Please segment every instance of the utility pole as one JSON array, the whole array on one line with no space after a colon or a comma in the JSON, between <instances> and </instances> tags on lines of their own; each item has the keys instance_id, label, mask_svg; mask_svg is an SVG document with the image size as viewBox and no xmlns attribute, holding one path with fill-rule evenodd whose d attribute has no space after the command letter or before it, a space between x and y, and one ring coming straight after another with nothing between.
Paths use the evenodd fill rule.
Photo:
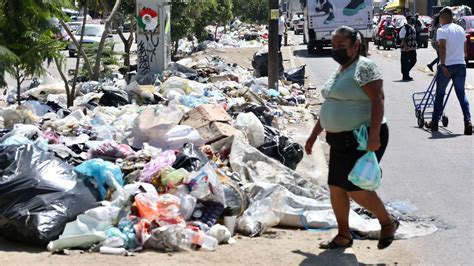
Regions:
<instances>
[{"instance_id":1,"label":"utility pole","mask_svg":"<svg viewBox=\"0 0 474 266\"><path fill-rule=\"evenodd\" d=\"M268 87L273 89L278 90L279 72L279 57L278 59L279 53L279 43L278 45L279 39L278 33L279 5L279 0L269 0L269 34L268 69Z\"/></svg>"}]
</instances>

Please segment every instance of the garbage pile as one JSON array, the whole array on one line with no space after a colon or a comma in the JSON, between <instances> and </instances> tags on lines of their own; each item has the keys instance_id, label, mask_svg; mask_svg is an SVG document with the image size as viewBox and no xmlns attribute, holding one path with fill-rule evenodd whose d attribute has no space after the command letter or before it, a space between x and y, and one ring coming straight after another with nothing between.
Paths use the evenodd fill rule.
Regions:
<instances>
[{"instance_id":1,"label":"garbage pile","mask_svg":"<svg viewBox=\"0 0 474 266\"><path fill-rule=\"evenodd\" d=\"M236 232L251 237L260 235L273 226L280 225L302 228L330 228L336 226L326 189L317 185L315 181L303 178L294 171L303 157L303 148L282 132L289 107L305 103L305 89L297 84L282 84L278 91L267 86L267 77L255 78L252 72L235 65L229 65L216 57L195 62L188 58L171 64L162 76L147 77L151 84L144 86L141 78L127 84L121 77L99 83L94 81L81 83L73 107L68 108L62 83L46 82L21 94L23 105L15 105L15 92L9 92L3 99L10 105L0 109L0 235L12 240L47 246L51 253L73 248L87 249L107 254L127 254L145 249L158 251L215 250L219 244L236 242L232 237ZM374 221L351 211L351 227L368 235L375 236L380 227ZM413 228L406 235L422 235L438 230L432 223Z\"/></svg>"},{"instance_id":2,"label":"garbage pile","mask_svg":"<svg viewBox=\"0 0 474 266\"><path fill-rule=\"evenodd\" d=\"M207 33L207 39L200 43L194 36L192 39L181 39L178 43L178 53L183 54L189 54L196 50L215 49L227 47L228 48L249 48L262 47L268 43L268 31L265 25L257 25L244 23L238 20L234 20L230 25L225 27L207 26L205 29ZM194 44L199 44L195 48Z\"/></svg>"}]
</instances>

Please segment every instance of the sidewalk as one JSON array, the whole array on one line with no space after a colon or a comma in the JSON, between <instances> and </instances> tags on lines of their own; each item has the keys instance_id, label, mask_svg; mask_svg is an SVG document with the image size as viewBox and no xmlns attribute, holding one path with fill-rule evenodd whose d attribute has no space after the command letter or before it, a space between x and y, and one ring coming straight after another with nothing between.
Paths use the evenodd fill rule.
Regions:
<instances>
[{"instance_id":1,"label":"sidewalk","mask_svg":"<svg viewBox=\"0 0 474 266\"><path fill-rule=\"evenodd\" d=\"M347 261L347 265L374 264L409 264L416 261L415 257L412 252L407 251L404 241L395 241L390 248L381 251L377 249L377 241L369 240L355 240L352 248L346 249L344 253L324 252L320 253L317 257L330 256L334 261L327 264L332 265L336 265L339 258L344 257L353 260ZM304 172L303 168L309 172L317 167L313 165L318 165L321 170L320 163L324 163L327 170L327 155L329 147L325 141L324 137L320 137L312 150L316 153L312 156L305 156L297 169L298 173ZM294 52L298 46L282 46L283 62L285 69L293 68L305 64L301 58L294 56ZM308 235L315 236L315 245L318 246L321 241L329 240L337 234L337 229L323 232L307 232ZM294 140L303 145L309 135L314 123L308 124L304 128L293 134ZM322 178L318 182L322 185L326 184L327 180L327 172L322 174ZM309 65L306 66L306 77L310 76L315 69L311 69ZM312 263L320 263L321 261L314 260ZM315 160L323 158L323 162ZM289 33L289 37L294 35ZM346 255L351 253L351 257ZM309 83L307 78L306 85ZM306 266L311 264L302 264ZM317 107L318 112L320 106ZM323 81L317 83L323 83ZM308 166L310 163L312 166Z\"/></svg>"}]
</instances>

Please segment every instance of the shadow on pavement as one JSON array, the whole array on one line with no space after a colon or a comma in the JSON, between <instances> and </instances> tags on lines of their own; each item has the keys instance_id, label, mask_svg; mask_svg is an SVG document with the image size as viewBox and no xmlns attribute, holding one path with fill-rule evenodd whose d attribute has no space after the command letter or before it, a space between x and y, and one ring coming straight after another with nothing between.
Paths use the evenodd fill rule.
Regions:
<instances>
[{"instance_id":1,"label":"shadow on pavement","mask_svg":"<svg viewBox=\"0 0 474 266\"><path fill-rule=\"evenodd\" d=\"M0 251L5 252L21 252L34 253L38 253L47 252L46 248L46 244L44 247L38 246L29 245L24 243L21 243L10 241L2 237L0 237Z\"/></svg>"},{"instance_id":2,"label":"shadow on pavement","mask_svg":"<svg viewBox=\"0 0 474 266\"><path fill-rule=\"evenodd\" d=\"M447 131L449 132L444 132L438 131L440 132L431 132L431 137L428 139L446 139L458 137L463 136L463 134L450 134L453 132Z\"/></svg>"},{"instance_id":3,"label":"shadow on pavement","mask_svg":"<svg viewBox=\"0 0 474 266\"><path fill-rule=\"evenodd\" d=\"M358 262L357 258L355 254L345 253L343 249L337 249L333 250L326 250L317 255L299 250L294 250L291 252L307 257L298 265L302 266L319 265L365 265Z\"/></svg>"},{"instance_id":4,"label":"shadow on pavement","mask_svg":"<svg viewBox=\"0 0 474 266\"><path fill-rule=\"evenodd\" d=\"M304 58L324 58L331 57L331 48L329 47L330 48L322 49L324 50L316 54L309 54L306 48L304 48L296 50L293 51L293 55L296 56Z\"/></svg>"}]
</instances>

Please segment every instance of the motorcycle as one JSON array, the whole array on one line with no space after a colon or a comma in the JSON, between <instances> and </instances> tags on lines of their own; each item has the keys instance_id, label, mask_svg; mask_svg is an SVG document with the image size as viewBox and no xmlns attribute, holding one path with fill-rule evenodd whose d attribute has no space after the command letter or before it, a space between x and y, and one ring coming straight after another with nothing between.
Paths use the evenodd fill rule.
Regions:
<instances>
[{"instance_id":1,"label":"motorcycle","mask_svg":"<svg viewBox=\"0 0 474 266\"><path fill-rule=\"evenodd\" d=\"M379 50L381 45L384 49L385 50L390 50L391 48L392 47L396 49L395 30L396 29L392 26L388 26L383 30L385 31L381 34L382 36L381 40L378 44L377 48L378 48Z\"/></svg>"}]
</instances>

